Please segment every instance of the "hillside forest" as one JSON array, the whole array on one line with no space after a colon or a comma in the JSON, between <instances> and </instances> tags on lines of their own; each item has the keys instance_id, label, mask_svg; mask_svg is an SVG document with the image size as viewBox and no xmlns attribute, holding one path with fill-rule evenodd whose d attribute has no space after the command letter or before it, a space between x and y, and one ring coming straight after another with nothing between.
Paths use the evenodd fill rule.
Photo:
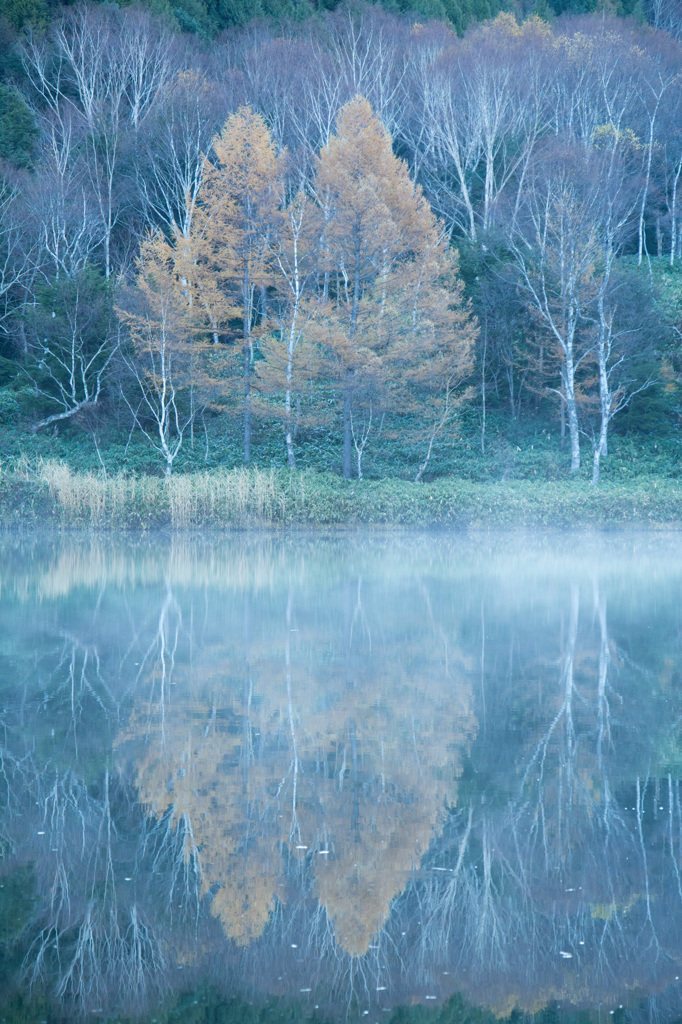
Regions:
<instances>
[{"instance_id":1,"label":"hillside forest","mask_svg":"<svg viewBox=\"0 0 682 1024\"><path fill-rule=\"evenodd\" d=\"M3 7L0 105L0 457L6 466L50 456L80 469L158 474L244 464L330 470L349 478L397 476L418 481L445 474L482 478L588 476L634 472L679 475L682 215L682 19L675 5L656 1L632 9L516 8L438 2L407 11L378 5L329 8L196 4L179 8L84 4L65 7L19 0Z\"/></svg>"}]
</instances>

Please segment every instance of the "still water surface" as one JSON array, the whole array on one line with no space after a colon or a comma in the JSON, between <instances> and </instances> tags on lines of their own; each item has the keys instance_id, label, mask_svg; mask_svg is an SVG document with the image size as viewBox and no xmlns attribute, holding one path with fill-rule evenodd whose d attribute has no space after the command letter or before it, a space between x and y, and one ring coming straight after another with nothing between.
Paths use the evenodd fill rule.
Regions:
<instances>
[{"instance_id":1,"label":"still water surface","mask_svg":"<svg viewBox=\"0 0 682 1024\"><path fill-rule=\"evenodd\" d=\"M3 540L0 550L0 969L9 992L49 993L53 1015L152 1013L179 992L207 986L249 1002L278 997L321 1019L386 1021L398 1005L442 1006L455 994L499 1018L584 1012L583 1020L674 1020L682 1014L682 603L682 540L672 536L558 537L345 534L314 538L243 535L219 540L152 538L134 542L74 539Z\"/></svg>"}]
</instances>

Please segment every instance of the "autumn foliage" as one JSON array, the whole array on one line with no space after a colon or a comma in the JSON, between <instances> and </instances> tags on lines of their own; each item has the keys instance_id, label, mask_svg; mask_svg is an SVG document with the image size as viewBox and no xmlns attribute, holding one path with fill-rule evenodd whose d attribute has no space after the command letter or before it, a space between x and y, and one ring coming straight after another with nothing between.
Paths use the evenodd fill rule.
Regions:
<instances>
[{"instance_id":1,"label":"autumn foliage","mask_svg":"<svg viewBox=\"0 0 682 1024\"><path fill-rule=\"evenodd\" d=\"M404 653L396 643L394 656L355 669L355 684L350 688L336 656L312 687L306 663L297 658L286 639L283 651L275 632L252 646L248 687L235 682L234 650L221 641L207 646L190 672L184 664L173 668L172 687L152 668L148 681L153 698L140 697L119 740L120 751L133 754L139 798L153 817L166 820L184 843L184 861L200 878L200 887L226 936L242 947L261 937L275 911L289 899L288 873L294 864L307 877L337 946L351 957L362 957L388 921L391 905L445 823L448 807L457 804L459 777L478 730L471 686L460 663L449 675L438 676L439 651L414 632L414 659L426 658L417 677L405 666ZM316 636L314 620L299 631L305 647ZM282 617L289 638L291 619Z\"/></svg>"},{"instance_id":2,"label":"autumn foliage","mask_svg":"<svg viewBox=\"0 0 682 1024\"><path fill-rule=\"evenodd\" d=\"M431 445L456 403L455 391L470 370L476 327L457 276L457 260L419 187L411 181L407 166L393 154L390 137L365 98L357 96L339 111L336 133L320 153L314 183L308 191L293 188L294 176L285 152L278 156L264 120L247 107L232 115L212 144L213 161L207 163L197 205L186 234L176 231L163 253L173 261L174 296L191 328L185 331L186 348L210 341L232 355L230 380L214 380L214 391L230 393L233 406L239 403L244 424L244 462L250 461L251 413L283 417L290 466L295 466L292 438L299 423L340 424L343 438L343 476L351 477L354 446L358 476L362 477L362 454L388 414L395 434L407 431L424 441L427 463ZM159 239L141 252L141 282L145 281L163 243ZM260 392L254 407L252 391Z\"/></svg>"},{"instance_id":3,"label":"autumn foliage","mask_svg":"<svg viewBox=\"0 0 682 1024\"><path fill-rule=\"evenodd\" d=\"M0 360L0 414L39 434L61 429L69 437L70 459L82 458L73 433L94 431L107 448L125 438L127 468L152 468L134 434L151 436L165 466L201 466L194 433L201 433L203 464L306 465L350 475L390 475L563 473L581 474L586 443L592 447L594 483L607 454L612 424L653 437L652 418L663 414L663 433L677 430L679 263L682 251L680 122L682 48L662 5L644 5L654 28L605 14L548 21L510 11L471 28L353 5L295 25L224 35L206 51L187 36L181 46L164 21L142 10L84 3L57 14L48 30L9 40L13 73L0 91L0 147L5 159L0 186ZM144 385L139 331L116 330L114 308L135 312L135 281L144 279L150 241L168 248L170 275L190 318L177 336L191 348L192 380L179 390L163 443ZM518 428L535 436L540 424L556 451L531 470L518 458ZM104 300L112 331L98 340L90 329ZM213 357L196 358L203 344L214 347ZM480 448L482 465L464 452Z\"/></svg>"}]
</instances>

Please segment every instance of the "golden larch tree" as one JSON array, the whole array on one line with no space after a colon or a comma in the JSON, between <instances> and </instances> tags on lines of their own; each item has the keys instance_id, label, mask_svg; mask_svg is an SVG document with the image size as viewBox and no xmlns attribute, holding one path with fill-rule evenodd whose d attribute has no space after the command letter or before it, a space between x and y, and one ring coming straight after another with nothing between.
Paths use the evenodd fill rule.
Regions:
<instances>
[{"instance_id":1,"label":"golden larch tree","mask_svg":"<svg viewBox=\"0 0 682 1024\"><path fill-rule=\"evenodd\" d=\"M283 160L277 156L268 128L262 118L248 107L244 107L229 117L221 133L213 139L212 148L216 162L207 162L200 197L200 205L192 220L192 258L197 264L197 291L203 293L208 327L218 341L218 334L240 350L244 430L244 462L249 463L251 454L251 393L255 344L262 319L265 290L272 276L272 255L267 239L278 208Z\"/></svg>"},{"instance_id":2,"label":"golden larch tree","mask_svg":"<svg viewBox=\"0 0 682 1024\"><path fill-rule=\"evenodd\" d=\"M433 217L433 224L424 245L407 266L398 268L393 289L400 299L391 324L391 337L384 353L384 361L390 381L391 403L399 422L409 416L413 440L423 446L423 458L416 472L415 481L419 482L428 465L436 438L443 431L458 406L470 396L470 390L460 387L472 370L478 325L464 296L464 285L458 273L458 253L450 249Z\"/></svg>"},{"instance_id":3,"label":"golden larch tree","mask_svg":"<svg viewBox=\"0 0 682 1024\"><path fill-rule=\"evenodd\" d=\"M407 165L393 154L390 136L365 98L357 96L342 108L337 119L337 132L320 154L315 190L324 214L325 307L316 328L317 338L329 355L329 373L341 398L343 429L343 475L350 478L353 443L357 454L358 477L362 475L361 456L371 426L373 401L405 412L406 390L395 387L395 371L408 368L412 386L419 382L431 392L451 389L469 362L475 329L468 311L457 316L452 306L462 306L462 294L454 279L456 265L441 239L439 226L420 188L411 181ZM415 368L436 359L439 372L430 373ZM365 426L356 432L352 418L362 408Z\"/></svg>"}]
</instances>

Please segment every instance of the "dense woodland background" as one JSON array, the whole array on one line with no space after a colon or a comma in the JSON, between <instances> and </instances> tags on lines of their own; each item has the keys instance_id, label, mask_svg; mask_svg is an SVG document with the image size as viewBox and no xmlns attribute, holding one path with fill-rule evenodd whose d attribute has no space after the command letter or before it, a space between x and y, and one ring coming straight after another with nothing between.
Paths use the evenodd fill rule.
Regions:
<instances>
[{"instance_id":1,"label":"dense woodland background","mask_svg":"<svg viewBox=\"0 0 682 1024\"><path fill-rule=\"evenodd\" d=\"M680 286L682 151L682 6L677 3L513 5L450 2L349 6L289 2L59 5L40 0L7 0L3 6L0 84L0 454L6 467L48 456L66 459L75 469L156 473L252 463L424 479L444 472L481 480L520 477L679 475L682 290Z\"/></svg>"}]
</instances>

